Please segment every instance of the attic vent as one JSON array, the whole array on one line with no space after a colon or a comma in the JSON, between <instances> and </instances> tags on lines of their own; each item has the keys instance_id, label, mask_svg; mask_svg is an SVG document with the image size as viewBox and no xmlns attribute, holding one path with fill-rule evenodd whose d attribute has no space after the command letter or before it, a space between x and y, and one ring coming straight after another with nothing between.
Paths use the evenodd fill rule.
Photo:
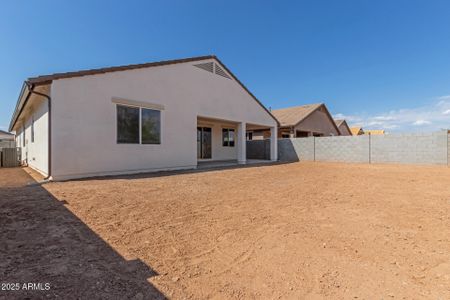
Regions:
<instances>
[{"instance_id":1,"label":"attic vent","mask_svg":"<svg viewBox=\"0 0 450 300\"><path fill-rule=\"evenodd\" d=\"M213 73L214 63L212 62L208 62L206 63L196 64L193 66L200 68L209 72Z\"/></svg>"},{"instance_id":2,"label":"attic vent","mask_svg":"<svg viewBox=\"0 0 450 300\"><path fill-rule=\"evenodd\" d=\"M231 79L230 75L229 75L216 63L212 62L208 62L206 63L196 64L192 66L194 66L207 71L226 78Z\"/></svg>"},{"instance_id":3,"label":"attic vent","mask_svg":"<svg viewBox=\"0 0 450 300\"><path fill-rule=\"evenodd\" d=\"M217 64L215 64L215 74L219 75L226 78L231 79L227 73Z\"/></svg>"}]
</instances>

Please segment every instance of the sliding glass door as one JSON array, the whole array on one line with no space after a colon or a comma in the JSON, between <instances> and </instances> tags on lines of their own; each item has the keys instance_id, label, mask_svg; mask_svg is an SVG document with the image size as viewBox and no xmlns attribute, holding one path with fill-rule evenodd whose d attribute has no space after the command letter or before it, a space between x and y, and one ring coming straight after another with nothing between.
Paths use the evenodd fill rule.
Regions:
<instances>
[{"instance_id":1,"label":"sliding glass door","mask_svg":"<svg viewBox=\"0 0 450 300\"><path fill-rule=\"evenodd\" d=\"M197 127L197 158L200 159L210 159L212 156L212 129L208 127Z\"/></svg>"}]
</instances>

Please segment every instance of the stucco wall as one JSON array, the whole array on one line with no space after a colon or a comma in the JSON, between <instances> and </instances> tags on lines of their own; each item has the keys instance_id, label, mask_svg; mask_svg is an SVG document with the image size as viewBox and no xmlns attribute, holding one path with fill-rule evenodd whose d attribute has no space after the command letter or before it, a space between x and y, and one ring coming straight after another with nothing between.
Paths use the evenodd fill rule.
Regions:
<instances>
[{"instance_id":1,"label":"stucco wall","mask_svg":"<svg viewBox=\"0 0 450 300\"><path fill-rule=\"evenodd\" d=\"M352 134L350 130L348 128L343 122L338 128L340 132L341 135L344 136L351 136Z\"/></svg>"},{"instance_id":2,"label":"stucco wall","mask_svg":"<svg viewBox=\"0 0 450 300\"><path fill-rule=\"evenodd\" d=\"M21 124L16 134L17 147L20 147L21 157L22 163L27 163L31 167L43 174L48 176L48 105L47 100L39 99L33 99L30 106L23 114L21 120ZM34 117L34 141L32 141L32 127L31 125Z\"/></svg>"},{"instance_id":3,"label":"stucco wall","mask_svg":"<svg viewBox=\"0 0 450 300\"><path fill-rule=\"evenodd\" d=\"M197 165L197 150L196 137L197 117L205 117L270 126L276 126L276 121L235 81L208 72L193 66L194 62L172 65L59 80L52 82L52 174L55 179L60 179L120 173L165 169L192 168ZM161 105L165 107L161 114L161 145L116 144L116 105L111 101L112 97L116 97Z\"/></svg>"},{"instance_id":4,"label":"stucco wall","mask_svg":"<svg viewBox=\"0 0 450 300\"><path fill-rule=\"evenodd\" d=\"M334 125L334 121L329 118L325 112L318 110L316 110L304 120L295 127L295 130L304 131L308 131L313 132L320 133L326 136L336 136L340 134L336 129Z\"/></svg>"}]
</instances>

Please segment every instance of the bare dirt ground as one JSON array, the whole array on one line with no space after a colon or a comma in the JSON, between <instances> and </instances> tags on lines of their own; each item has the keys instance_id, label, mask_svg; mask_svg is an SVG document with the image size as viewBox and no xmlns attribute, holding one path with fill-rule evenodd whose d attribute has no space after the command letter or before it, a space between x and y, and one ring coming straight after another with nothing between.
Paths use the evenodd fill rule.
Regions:
<instances>
[{"instance_id":1,"label":"bare dirt ground","mask_svg":"<svg viewBox=\"0 0 450 300\"><path fill-rule=\"evenodd\" d=\"M52 289L42 292L33 291L30 295L103 298L123 298L228 299L232 298L351 299L450 299L450 168L444 167L320 163L294 163L290 164L160 176L149 175L85 180L46 184L42 186L22 186L31 179L22 169L0 169L0 201L2 217L0 221L0 269L1 281L28 281L51 282ZM8 296L19 295L9 291Z\"/></svg>"}]
</instances>

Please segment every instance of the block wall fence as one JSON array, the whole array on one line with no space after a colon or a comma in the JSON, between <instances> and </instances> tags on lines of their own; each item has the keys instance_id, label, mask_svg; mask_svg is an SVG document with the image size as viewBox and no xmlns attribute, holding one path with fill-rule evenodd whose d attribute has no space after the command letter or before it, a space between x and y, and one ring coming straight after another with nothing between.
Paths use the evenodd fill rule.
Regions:
<instances>
[{"instance_id":1,"label":"block wall fence","mask_svg":"<svg viewBox=\"0 0 450 300\"><path fill-rule=\"evenodd\" d=\"M393 163L418 164L449 165L450 157L450 134L446 131L429 133L404 133L400 134L351 136L317 137L282 139L278 139L278 153L280 161L327 161L344 162L367 163ZM247 158L252 159L268 159L268 146L270 150L269 140L262 141L247 141Z\"/></svg>"}]
</instances>

